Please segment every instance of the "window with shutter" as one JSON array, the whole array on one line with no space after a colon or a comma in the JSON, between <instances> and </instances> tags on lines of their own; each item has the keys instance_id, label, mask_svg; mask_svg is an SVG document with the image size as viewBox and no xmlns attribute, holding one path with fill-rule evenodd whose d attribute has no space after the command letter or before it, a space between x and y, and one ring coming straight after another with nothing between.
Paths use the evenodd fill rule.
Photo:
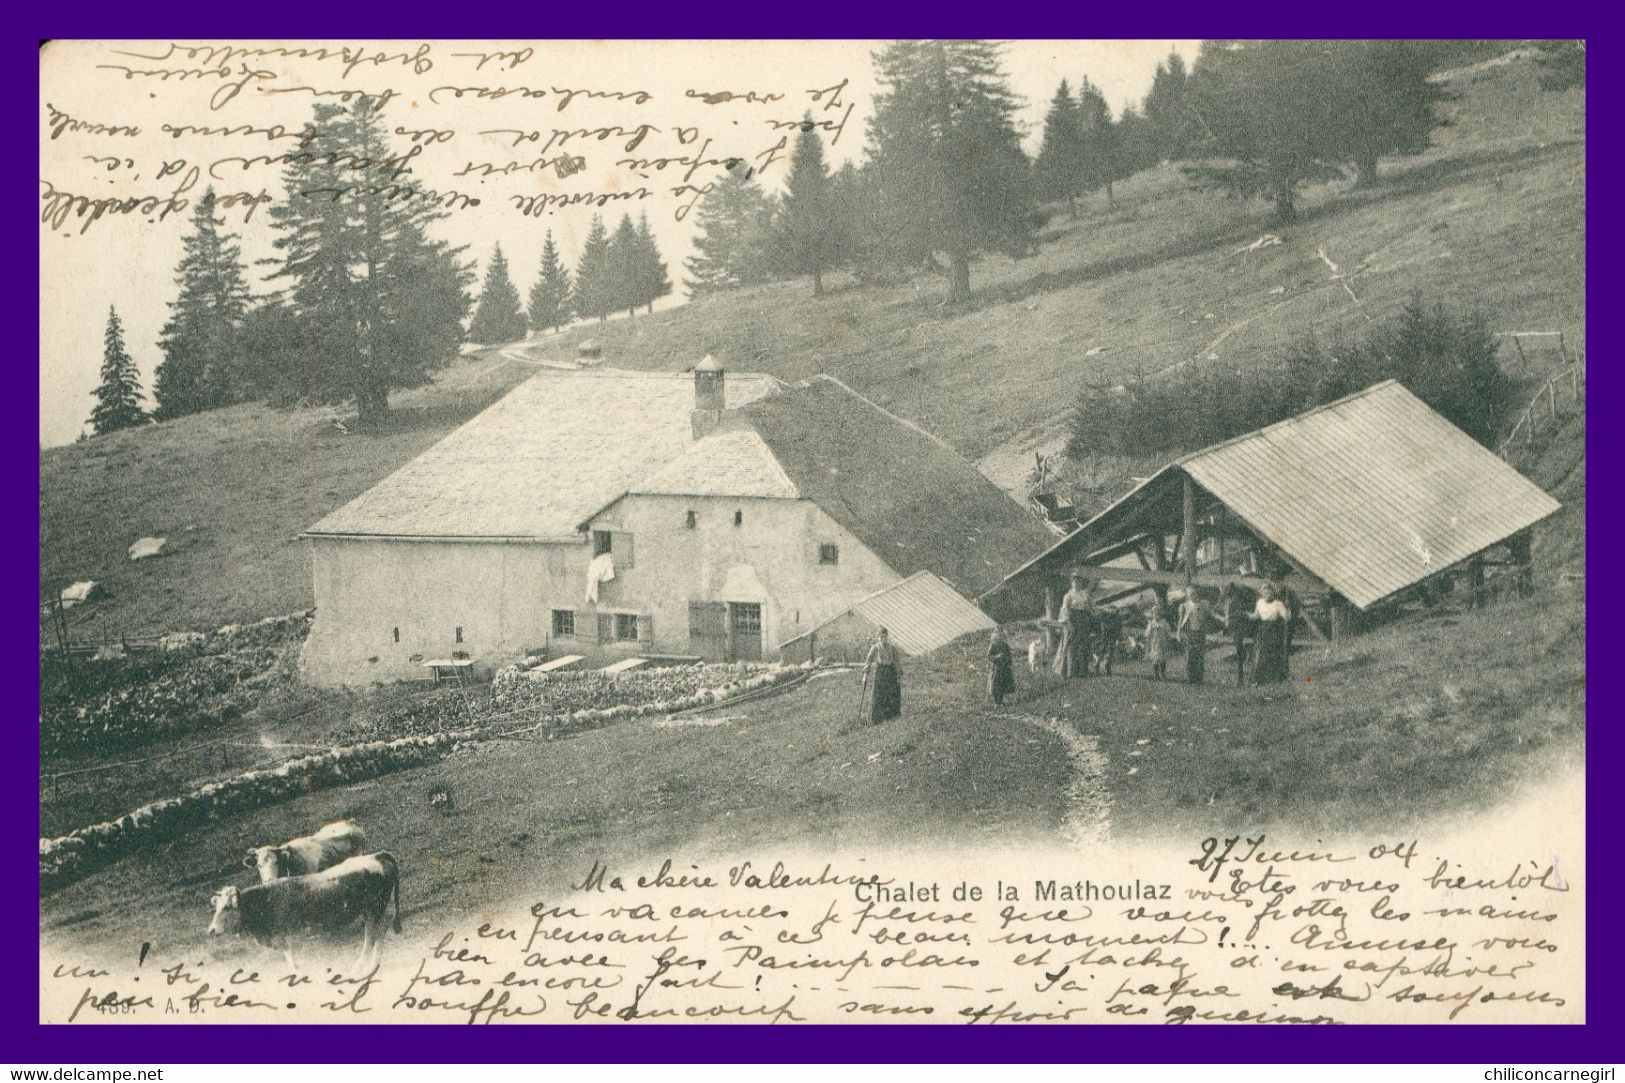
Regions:
<instances>
[{"instance_id":1,"label":"window with shutter","mask_svg":"<svg viewBox=\"0 0 1625 1083\"><path fill-rule=\"evenodd\" d=\"M613 538L615 563L618 570L630 568L634 565L634 540L632 534L622 531L616 531Z\"/></svg>"},{"instance_id":2,"label":"window with shutter","mask_svg":"<svg viewBox=\"0 0 1625 1083\"><path fill-rule=\"evenodd\" d=\"M614 614L598 614L597 619L597 642L609 642L614 640L615 623Z\"/></svg>"},{"instance_id":3,"label":"window with shutter","mask_svg":"<svg viewBox=\"0 0 1625 1083\"><path fill-rule=\"evenodd\" d=\"M639 620L636 614L619 613L614 615L614 638L618 641L635 641L639 639Z\"/></svg>"}]
</instances>

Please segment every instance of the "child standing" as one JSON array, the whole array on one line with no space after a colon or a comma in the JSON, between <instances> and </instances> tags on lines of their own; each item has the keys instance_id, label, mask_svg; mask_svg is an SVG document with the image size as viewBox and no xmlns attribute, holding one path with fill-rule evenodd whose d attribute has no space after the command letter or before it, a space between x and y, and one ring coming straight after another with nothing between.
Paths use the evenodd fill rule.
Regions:
<instances>
[{"instance_id":1,"label":"child standing","mask_svg":"<svg viewBox=\"0 0 1625 1083\"><path fill-rule=\"evenodd\" d=\"M1171 628L1160 606L1153 606L1146 630L1147 659L1151 662L1153 675L1158 680L1165 679L1171 634Z\"/></svg>"}]
</instances>

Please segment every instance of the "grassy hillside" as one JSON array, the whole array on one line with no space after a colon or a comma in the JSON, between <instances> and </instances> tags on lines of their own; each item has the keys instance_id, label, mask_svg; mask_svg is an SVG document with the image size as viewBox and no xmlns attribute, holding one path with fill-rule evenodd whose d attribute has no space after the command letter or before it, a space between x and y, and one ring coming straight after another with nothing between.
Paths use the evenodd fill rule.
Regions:
<instances>
[{"instance_id":1,"label":"grassy hillside","mask_svg":"<svg viewBox=\"0 0 1625 1083\"><path fill-rule=\"evenodd\" d=\"M830 372L888 408L939 434L1009 488L1019 488L1035 447L1057 448L1070 402L1080 386L1187 363L1251 366L1298 334L1356 327L1394 312L1414 292L1487 312L1498 331L1561 329L1578 348L1584 345L1584 92L1540 93L1529 61L1513 56L1450 74L1452 123L1424 156L1385 163L1382 183L1363 193L1332 183L1305 192L1302 220L1286 230L1269 225L1266 206L1192 191L1172 166L1147 172L1117 187L1113 204L1095 196L1075 222L1059 215L1038 257L984 259L972 270L977 302L964 311L942 309L943 282L926 276L888 288L836 281L830 295L816 300L802 281L698 300L672 311L533 342L534 357L568 356L587 333L602 343L609 365L676 370L711 352L730 367L794 378ZM528 374L527 365L492 352L458 362L435 386L395 396L397 421L386 433L346 434L322 411L240 407L46 451L42 456L42 597L76 579L96 579L108 589L107 599L71 611L77 633L88 637L206 627L309 606L309 563L295 535L309 523L361 492ZM146 534L169 536L172 554L136 564L124 556L129 543ZM1246 250L1267 233L1281 242Z\"/></svg>"}]
</instances>

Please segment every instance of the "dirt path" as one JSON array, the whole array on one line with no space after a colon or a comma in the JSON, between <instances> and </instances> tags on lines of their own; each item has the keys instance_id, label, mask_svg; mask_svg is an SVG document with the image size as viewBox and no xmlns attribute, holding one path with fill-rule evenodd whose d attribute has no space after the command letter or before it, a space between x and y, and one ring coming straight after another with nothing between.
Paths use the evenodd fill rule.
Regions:
<instances>
[{"instance_id":1,"label":"dirt path","mask_svg":"<svg viewBox=\"0 0 1625 1083\"><path fill-rule=\"evenodd\" d=\"M1065 807L1062 816L1061 831L1066 840L1082 850L1106 844L1110 835L1110 809L1106 783L1107 759L1096 736L1080 734L1074 726L1058 718L1049 718L1028 714L989 712L987 718L1005 722L1015 721L1041 729L1060 740L1065 749L1071 773L1064 796Z\"/></svg>"}]
</instances>

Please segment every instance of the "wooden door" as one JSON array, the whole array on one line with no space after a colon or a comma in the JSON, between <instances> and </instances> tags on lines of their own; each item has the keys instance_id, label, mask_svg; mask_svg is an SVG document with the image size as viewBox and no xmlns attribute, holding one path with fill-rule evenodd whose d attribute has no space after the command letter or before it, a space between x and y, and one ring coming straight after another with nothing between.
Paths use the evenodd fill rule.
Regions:
<instances>
[{"instance_id":1,"label":"wooden door","mask_svg":"<svg viewBox=\"0 0 1625 1083\"><path fill-rule=\"evenodd\" d=\"M763 655L761 604L757 603L728 603L729 661L759 661Z\"/></svg>"}]
</instances>

